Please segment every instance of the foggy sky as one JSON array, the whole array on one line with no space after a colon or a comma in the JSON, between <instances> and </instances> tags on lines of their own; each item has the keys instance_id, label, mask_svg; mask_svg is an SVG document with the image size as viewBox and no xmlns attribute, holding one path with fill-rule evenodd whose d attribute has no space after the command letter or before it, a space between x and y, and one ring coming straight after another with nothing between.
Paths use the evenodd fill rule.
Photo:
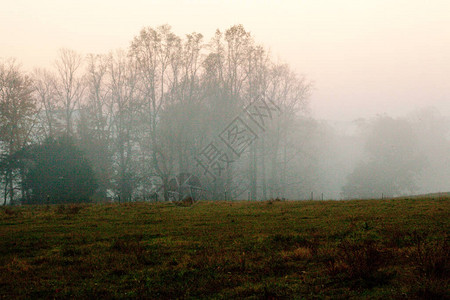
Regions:
<instances>
[{"instance_id":1,"label":"foggy sky","mask_svg":"<svg viewBox=\"0 0 450 300\"><path fill-rule=\"evenodd\" d=\"M0 58L16 57L28 71L34 67L50 67L57 55L57 50L63 46L84 53L106 53L111 50L128 47L133 37L145 26L171 25L176 34L181 35L195 31L203 34L207 42L217 29L225 30L235 24L241 24L252 33L256 41L269 48L274 56L287 63L314 83L311 105L313 114L318 118L351 120L361 117L369 117L384 113L395 116L402 115L420 107L435 106L444 115L450 116L450 1L446 0L389 0L363 1L359 0L249 1L208 1L204 0L154 1L98 1L2 0L0 4Z\"/></svg>"}]
</instances>

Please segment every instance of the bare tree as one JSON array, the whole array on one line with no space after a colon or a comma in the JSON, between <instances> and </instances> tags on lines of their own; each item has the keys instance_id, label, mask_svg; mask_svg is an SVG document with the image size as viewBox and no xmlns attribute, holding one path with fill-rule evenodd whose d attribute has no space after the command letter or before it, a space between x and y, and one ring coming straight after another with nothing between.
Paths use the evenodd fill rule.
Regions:
<instances>
[{"instance_id":1,"label":"bare tree","mask_svg":"<svg viewBox=\"0 0 450 300\"><path fill-rule=\"evenodd\" d=\"M97 139L108 140L110 133L110 123L108 119L108 100L111 99L111 91L108 87L108 67L110 66L112 57L111 55L97 55L89 54L87 58L87 73L85 77L87 92L86 102L84 106L89 112L91 125Z\"/></svg>"},{"instance_id":2,"label":"bare tree","mask_svg":"<svg viewBox=\"0 0 450 300\"><path fill-rule=\"evenodd\" d=\"M271 198L280 196L284 197L284 190L280 184L280 182L286 183L286 174L288 166L288 155L289 133L295 126L295 122L300 112L305 112L307 105L307 100L310 94L311 84L303 77L296 74L285 64L277 64L271 63L268 70L267 82L265 86L265 97L280 107L283 112L283 118L277 118L270 129L267 133L266 141L268 146L266 153L268 155L269 169L269 190ZM294 154L300 151L293 149ZM301 147L301 145L296 144L296 147Z\"/></svg>"},{"instance_id":3,"label":"bare tree","mask_svg":"<svg viewBox=\"0 0 450 300\"><path fill-rule=\"evenodd\" d=\"M73 135L73 114L83 95L84 87L82 78L80 74L83 61L83 59L81 55L74 51L69 49L61 49L59 52L59 57L56 61L55 64L58 76L57 75L56 88L57 94L62 102L64 113L64 117L66 129L66 133L69 135Z\"/></svg>"},{"instance_id":4,"label":"bare tree","mask_svg":"<svg viewBox=\"0 0 450 300\"><path fill-rule=\"evenodd\" d=\"M33 86L31 78L23 73L13 59L9 61L0 65L0 135L2 155L2 169L4 185L4 189L3 196L5 205L9 194L10 201L14 201L15 191L15 178L14 170L18 167L14 165L15 161L12 156L30 142L32 130L36 122L37 108L35 99L33 95Z\"/></svg>"},{"instance_id":5,"label":"bare tree","mask_svg":"<svg viewBox=\"0 0 450 300\"><path fill-rule=\"evenodd\" d=\"M111 127L113 143L113 151L115 155L116 175L116 184L120 200L127 201L131 200L133 189L136 183L133 174L133 160L136 150L136 131L138 119L137 116L142 106L138 88L137 69L132 59L128 58L125 52L120 51L115 54L111 54L111 58L108 67L110 101L109 106L109 110L111 121Z\"/></svg>"},{"instance_id":6,"label":"bare tree","mask_svg":"<svg viewBox=\"0 0 450 300\"><path fill-rule=\"evenodd\" d=\"M146 141L149 143L143 146L151 156L152 168L161 179L163 183L164 191L164 199L168 199L166 188L168 184L170 174L166 173L172 168L160 164L164 157L161 151L158 151L158 122L161 111L168 102L170 89L176 84L178 71L175 69L178 67L177 58L181 50L181 39L172 32L170 25L164 25L154 29L149 27L142 29L139 35L135 37L131 45L130 54L136 62L138 69L139 78L142 85L142 90L145 101L142 119L145 125L145 131L147 135Z\"/></svg>"},{"instance_id":7,"label":"bare tree","mask_svg":"<svg viewBox=\"0 0 450 300\"><path fill-rule=\"evenodd\" d=\"M94 171L97 175L97 179L98 187L96 194L105 199L111 186L111 181L113 178L113 159L112 155L113 149L112 145L114 141L112 135L113 118L112 112L113 110L110 81L108 69L111 63L112 55L95 55L91 54L87 56L87 71L85 77L86 90L84 103L81 106L80 115L77 130L80 145L92 163Z\"/></svg>"},{"instance_id":8,"label":"bare tree","mask_svg":"<svg viewBox=\"0 0 450 300\"><path fill-rule=\"evenodd\" d=\"M37 100L41 113L39 117L40 121L40 131L44 138L53 137L61 132L60 115L58 113L62 110L61 102L57 96L56 85L56 79L54 75L47 70L43 69L35 69L33 73L33 82Z\"/></svg>"}]
</instances>

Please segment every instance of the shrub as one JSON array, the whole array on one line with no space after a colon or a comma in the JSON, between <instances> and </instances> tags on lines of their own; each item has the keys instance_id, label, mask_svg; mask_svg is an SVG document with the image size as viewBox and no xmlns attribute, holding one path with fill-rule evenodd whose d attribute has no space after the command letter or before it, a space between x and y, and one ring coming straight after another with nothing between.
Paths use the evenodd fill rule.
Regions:
<instances>
[{"instance_id":1,"label":"shrub","mask_svg":"<svg viewBox=\"0 0 450 300\"><path fill-rule=\"evenodd\" d=\"M18 214L18 211L13 209L11 209L7 207L6 207L3 209L5 214L9 216L14 216Z\"/></svg>"},{"instance_id":2,"label":"shrub","mask_svg":"<svg viewBox=\"0 0 450 300\"><path fill-rule=\"evenodd\" d=\"M275 234L275 235L267 237L264 243L267 247L271 249L282 250L287 250L300 247L306 247L311 249L314 254L317 247L317 241L311 241L302 236L298 235L293 235Z\"/></svg>"},{"instance_id":3,"label":"shrub","mask_svg":"<svg viewBox=\"0 0 450 300\"><path fill-rule=\"evenodd\" d=\"M346 271L350 278L355 279L359 278L366 279L373 277L382 263L382 257L381 253L377 248L376 242L372 240L352 241L345 240L338 246L338 256L346 266Z\"/></svg>"},{"instance_id":4,"label":"shrub","mask_svg":"<svg viewBox=\"0 0 450 300\"><path fill-rule=\"evenodd\" d=\"M447 276L450 272L449 260L450 254L450 248L446 239L430 241L426 239L426 234L423 233L413 232L412 237L414 244L414 248L412 256L416 265L416 269L420 275L429 278L431 277L440 278Z\"/></svg>"}]
</instances>

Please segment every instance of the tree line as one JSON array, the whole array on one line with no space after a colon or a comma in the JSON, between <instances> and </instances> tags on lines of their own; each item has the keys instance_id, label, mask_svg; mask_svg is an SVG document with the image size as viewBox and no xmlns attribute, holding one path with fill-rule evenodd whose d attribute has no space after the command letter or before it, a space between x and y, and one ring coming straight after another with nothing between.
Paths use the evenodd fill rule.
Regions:
<instances>
[{"instance_id":1,"label":"tree line","mask_svg":"<svg viewBox=\"0 0 450 300\"><path fill-rule=\"evenodd\" d=\"M68 156L59 156L63 167L68 158L76 156L83 166L83 182L90 182L87 193L80 197L81 201L88 200L95 189L95 197L105 199L111 197L125 202L157 196L168 201L167 187L171 178L177 174L191 172L196 164L194 157L209 140L214 137L255 98L264 96L283 111L282 117L276 119L260 138L214 183L202 182L210 197L220 199L233 197L231 192L246 183L251 198L271 198L283 196L289 176L298 165L290 161L303 150L293 139L305 139L310 121L305 114L310 87L306 79L292 71L289 65L275 61L267 50L256 42L250 33L241 25L235 25L224 31L217 30L211 40L206 42L201 33L192 33L181 37L175 34L169 25L143 28L132 40L128 49L84 56L70 49L61 49L52 69L39 68L25 73L13 59L0 63L0 98L1 180L4 203L24 200L28 203L57 202L57 197L49 192L56 191L54 177L65 186L64 177L55 173L47 179L32 174L37 171L48 175L63 148L67 150ZM45 163L37 159L46 153L52 154ZM73 195L66 197L64 201L76 201ZM80 188L83 183L71 184Z\"/></svg>"}]
</instances>

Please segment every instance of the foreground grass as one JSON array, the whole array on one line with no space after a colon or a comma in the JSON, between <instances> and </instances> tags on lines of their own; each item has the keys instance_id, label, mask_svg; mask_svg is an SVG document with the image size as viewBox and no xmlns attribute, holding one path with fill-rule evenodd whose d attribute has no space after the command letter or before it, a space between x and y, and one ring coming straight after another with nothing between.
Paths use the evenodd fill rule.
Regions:
<instances>
[{"instance_id":1,"label":"foreground grass","mask_svg":"<svg viewBox=\"0 0 450 300\"><path fill-rule=\"evenodd\" d=\"M60 298L75 297L130 298L134 297L157 298L346 298L353 297L388 298L449 298L449 254L450 198L435 199L406 199L363 201L315 201L219 202L201 202L191 207L179 207L168 204L154 204L142 203L39 207L35 206L0 209L0 297L7 299L16 298Z\"/></svg>"}]
</instances>

